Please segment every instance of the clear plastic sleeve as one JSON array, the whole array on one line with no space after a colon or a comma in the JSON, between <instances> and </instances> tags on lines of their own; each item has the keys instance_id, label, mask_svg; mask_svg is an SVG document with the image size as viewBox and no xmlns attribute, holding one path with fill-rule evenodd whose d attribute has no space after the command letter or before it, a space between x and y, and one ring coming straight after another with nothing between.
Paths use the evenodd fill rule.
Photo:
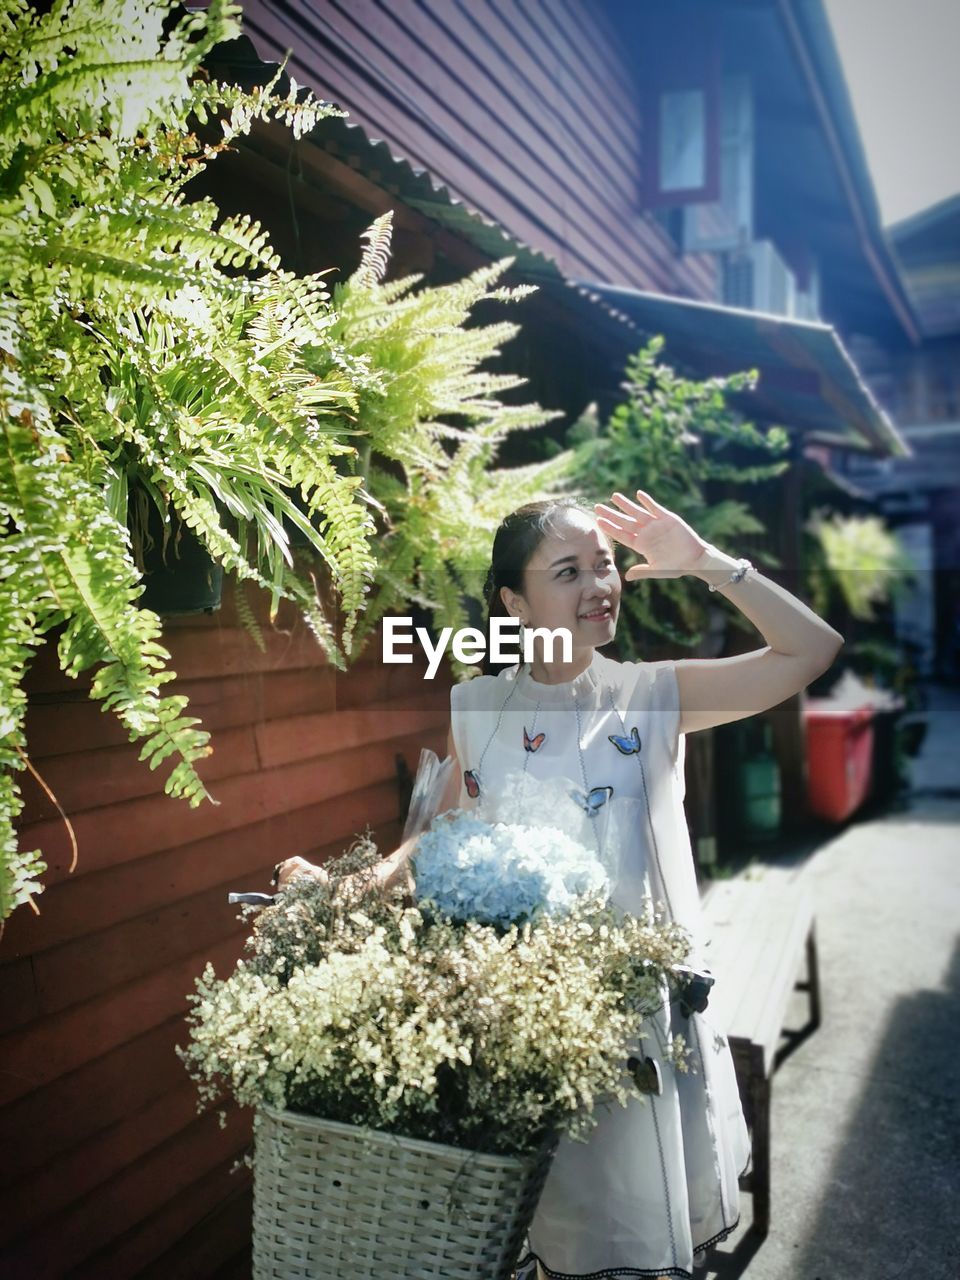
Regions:
<instances>
[{"instance_id":1,"label":"clear plastic sleeve","mask_svg":"<svg viewBox=\"0 0 960 1280\"><path fill-rule=\"evenodd\" d=\"M423 833L441 810L445 794L451 781L455 761L453 756L447 756L441 761L435 752L429 749L422 749L412 789L410 803L402 837L404 842Z\"/></svg>"}]
</instances>

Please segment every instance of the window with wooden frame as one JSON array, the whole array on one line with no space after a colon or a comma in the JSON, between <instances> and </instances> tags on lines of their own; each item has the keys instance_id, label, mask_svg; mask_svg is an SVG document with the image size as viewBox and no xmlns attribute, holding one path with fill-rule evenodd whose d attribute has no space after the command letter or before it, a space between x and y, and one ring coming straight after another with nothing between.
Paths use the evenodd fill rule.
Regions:
<instances>
[{"instance_id":1,"label":"window with wooden frame","mask_svg":"<svg viewBox=\"0 0 960 1280\"><path fill-rule=\"evenodd\" d=\"M644 24L646 51L641 61L643 112L642 200L646 209L655 210L719 200L720 184L720 47L715 23L707 11L697 10L703 19L690 24L679 19L680 11L666 5Z\"/></svg>"},{"instance_id":2,"label":"window with wooden frame","mask_svg":"<svg viewBox=\"0 0 960 1280\"><path fill-rule=\"evenodd\" d=\"M720 95L719 178L717 198L683 208L683 248L690 252L715 252L746 249L754 237L754 119L752 86L748 75L722 77Z\"/></svg>"}]
</instances>

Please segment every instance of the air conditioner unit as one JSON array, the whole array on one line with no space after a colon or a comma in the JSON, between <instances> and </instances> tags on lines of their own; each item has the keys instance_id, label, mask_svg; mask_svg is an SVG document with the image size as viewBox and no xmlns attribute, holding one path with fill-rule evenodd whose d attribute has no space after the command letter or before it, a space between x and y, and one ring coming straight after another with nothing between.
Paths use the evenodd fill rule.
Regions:
<instances>
[{"instance_id":1,"label":"air conditioner unit","mask_svg":"<svg viewBox=\"0 0 960 1280\"><path fill-rule=\"evenodd\" d=\"M795 292L795 309L793 313L796 318L811 321L817 321L821 320L820 303L820 290L819 273L815 267L810 273L806 289L797 288Z\"/></svg>"},{"instance_id":2,"label":"air conditioner unit","mask_svg":"<svg viewBox=\"0 0 960 1280\"><path fill-rule=\"evenodd\" d=\"M787 316L796 315L796 282L793 274L770 241L754 241L742 250L725 255L723 267L723 302L729 306Z\"/></svg>"}]
</instances>

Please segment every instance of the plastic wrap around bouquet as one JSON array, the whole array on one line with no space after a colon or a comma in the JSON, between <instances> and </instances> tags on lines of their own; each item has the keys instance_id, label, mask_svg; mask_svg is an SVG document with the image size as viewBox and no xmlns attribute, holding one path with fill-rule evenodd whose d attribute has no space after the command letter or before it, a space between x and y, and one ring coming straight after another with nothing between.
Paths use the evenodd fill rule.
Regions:
<instances>
[{"instance_id":1,"label":"plastic wrap around bouquet","mask_svg":"<svg viewBox=\"0 0 960 1280\"><path fill-rule=\"evenodd\" d=\"M483 794L471 808L440 811L455 762L450 756L441 761L433 751L423 750L420 758L403 839L417 838L412 863L418 905L433 905L444 915L460 920L472 919L501 926L567 912L579 898L602 899L614 907L636 915L667 914L679 923L695 923L700 906L693 875L674 874L669 885L663 881L661 866L647 854L645 808L639 799L616 797L598 813L588 815L577 799L578 785L570 778L534 779L520 772L509 774L494 794Z\"/></svg>"},{"instance_id":2,"label":"plastic wrap around bouquet","mask_svg":"<svg viewBox=\"0 0 960 1280\"><path fill-rule=\"evenodd\" d=\"M609 898L609 880L597 856L557 827L488 821L474 813L454 811L438 817L419 839L412 862L418 905L454 920L472 920L505 928L512 924L569 911L579 898Z\"/></svg>"}]
</instances>

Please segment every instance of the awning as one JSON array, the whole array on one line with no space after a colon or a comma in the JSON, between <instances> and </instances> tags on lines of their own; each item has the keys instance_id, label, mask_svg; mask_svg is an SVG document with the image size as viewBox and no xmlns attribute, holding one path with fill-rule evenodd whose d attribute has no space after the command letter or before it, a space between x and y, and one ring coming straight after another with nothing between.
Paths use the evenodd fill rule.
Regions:
<instances>
[{"instance_id":1,"label":"awning","mask_svg":"<svg viewBox=\"0 0 960 1280\"><path fill-rule=\"evenodd\" d=\"M832 326L593 282L575 281L570 284L619 317L622 323L637 336L626 345L636 348L644 338L660 333L666 338L663 359L703 378L756 368L759 374L757 389L736 399L748 416L803 433L805 442L887 456L910 456L911 451L862 380L855 364Z\"/></svg>"},{"instance_id":2,"label":"awning","mask_svg":"<svg viewBox=\"0 0 960 1280\"><path fill-rule=\"evenodd\" d=\"M960 420L904 427L903 434L913 454L908 459L856 460L856 468L850 476L854 483L865 495L878 499L918 498L937 491L948 490L960 491Z\"/></svg>"}]
</instances>

